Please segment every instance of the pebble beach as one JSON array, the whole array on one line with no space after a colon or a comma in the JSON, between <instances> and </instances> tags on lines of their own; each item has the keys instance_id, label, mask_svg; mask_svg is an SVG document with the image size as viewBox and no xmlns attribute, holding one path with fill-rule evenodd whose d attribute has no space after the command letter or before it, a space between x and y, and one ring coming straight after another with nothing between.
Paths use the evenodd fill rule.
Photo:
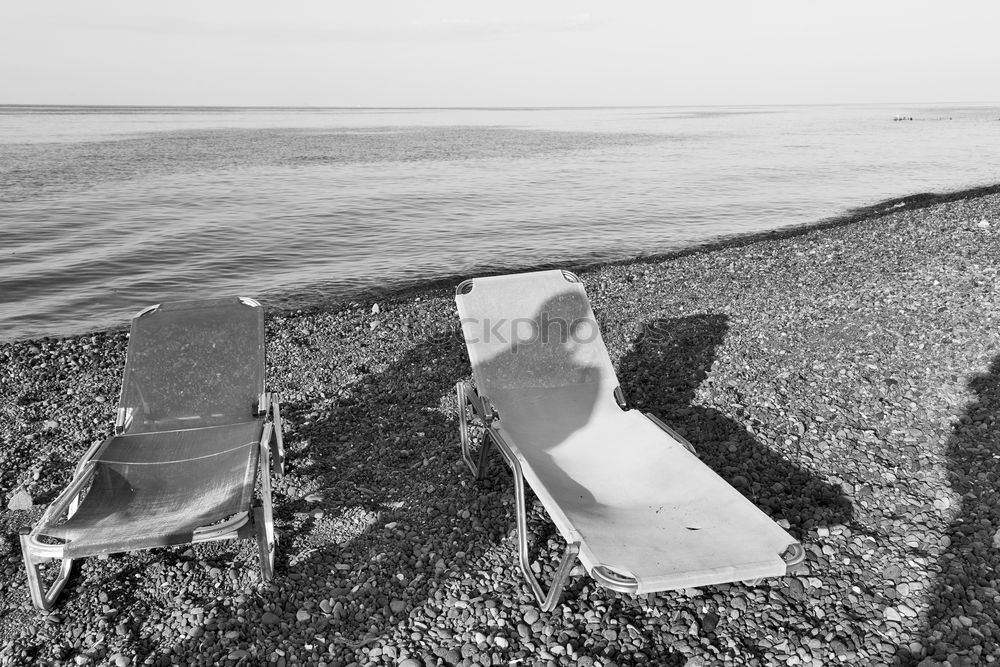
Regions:
<instances>
[{"instance_id":1,"label":"pebble beach","mask_svg":"<svg viewBox=\"0 0 1000 667\"><path fill-rule=\"evenodd\" d=\"M280 539L276 577L262 584L253 542L204 544L85 559L51 612L39 613L30 606L17 536L68 483L80 455L112 430L127 342L126 327L76 337L0 342L0 613L0 664L7 665L515 665L979 665L1000 661L1000 267L1000 191L992 189L888 202L845 220L638 261L579 268L629 405L656 415L692 442L706 463L804 544L807 559L783 578L635 596L605 591L577 569L555 611L541 613L518 569L511 478L496 459L491 479L476 483L459 456L454 382L471 377L449 281L370 300L308 310L267 312L268 388L281 394L289 473L276 484L274 507ZM564 545L535 500L529 518L536 572L550 578Z\"/></svg>"}]
</instances>

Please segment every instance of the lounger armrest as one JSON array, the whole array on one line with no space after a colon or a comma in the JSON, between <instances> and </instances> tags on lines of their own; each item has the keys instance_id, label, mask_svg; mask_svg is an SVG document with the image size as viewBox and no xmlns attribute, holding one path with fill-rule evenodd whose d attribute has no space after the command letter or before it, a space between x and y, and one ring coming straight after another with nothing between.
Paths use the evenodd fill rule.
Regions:
<instances>
[{"instance_id":1,"label":"lounger armrest","mask_svg":"<svg viewBox=\"0 0 1000 667\"><path fill-rule=\"evenodd\" d=\"M100 448L108 442L109 439L95 441L86 452L80 460L74 472L74 478L81 476L86 465L93 457Z\"/></svg>"},{"instance_id":2,"label":"lounger armrest","mask_svg":"<svg viewBox=\"0 0 1000 667\"><path fill-rule=\"evenodd\" d=\"M38 526L50 524L56 520L63 511L67 511L67 516L72 516L79 504L80 491L93 476L94 467L91 462L96 453L112 439L108 438L102 441L95 441L83 456L75 469L73 480L48 508L38 522Z\"/></svg>"},{"instance_id":3,"label":"lounger armrest","mask_svg":"<svg viewBox=\"0 0 1000 667\"><path fill-rule=\"evenodd\" d=\"M75 512L79 504L80 493L85 485L91 480L95 469L93 465L88 466L84 465L66 488L47 509L36 525L43 526L53 524L64 511L70 516Z\"/></svg>"},{"instance_id":4,"label":"lounger armrest","mask_svg":"<svg viewBox=\"0 0 1000 667\"><path fill-rule=\"evenodd\" d=\"M128 429L132 422L134 412L133 408L120 406L117 411L115 424L114 427L114 433L118 435L123 434Z\"/></svg>"},{"instance_id":5,"label":"lounger armrest","mask_svg":"<svg viewBox=\"0 0 1000 667\"><path fill-rule=\"evenodd\" d=\"M470 383L466 382L459 382L462 388L467 402L471 405L476 416L480 418L485 424L489 425L492 421L498 417L498 413L492 405L487 397L479 395L478 390Z\"/></svg>"},{"instance_id":6,"label":"lounger armrest","mask_svg":"<svg viewBox=\"0 0 1000 667\"><path fill-rule=\"evenodd\" d=\"M496 414L470 383L460 381L455 384L458 407L458 415L461 456L473 474L478 479L483 479L488 468L487 443L485 437L480 446L478 461L473 460L471 438L469 428L469 418L467 412L467 406L471 406L473 410L472 418L480 420L488 430Z\"/></svg>"},{"instance_id":7,"label":"lounger armrest","mask_svg":"<svg viewBox=\"0 0 1000 667\"><path fill-rule=\"evenodd\" d=\"M619 407L623 410L629 410L628 404L623 391L620 385L615 387L614 392L614 396L617 403Z\"/></svg>"},{"instance_id":8,"label":"lounger armrest","mask_svg":"<svg viewBox=\"0 0 1000 667\"><path fill-rule=\"evenodd\" d=\"M651 413L643 413L646 417L662 430L669 435L693 454L697 457L697 452L693 445L689 441L667 425Z\"/></svg>"},{"instance_id":9,"label":"lounger armrest","mask_svg":"<svg viewBox=\"0 0 1000 667\"><path fill-rule=\"evenodd\" d=\"M272 398L272 394L265 391L259 395L256 406L255 407L254 414L258 416L266 415L269 411Z\"/></svg>"}]
</instances>

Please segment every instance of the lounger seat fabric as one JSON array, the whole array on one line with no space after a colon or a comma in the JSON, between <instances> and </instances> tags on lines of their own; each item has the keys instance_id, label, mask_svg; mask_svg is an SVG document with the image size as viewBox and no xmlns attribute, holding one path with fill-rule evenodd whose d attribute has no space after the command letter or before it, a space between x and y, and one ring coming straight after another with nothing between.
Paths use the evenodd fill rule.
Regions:
<instances>
[{"instance_id":1,"label":"lounger seat fabric","mask_svg":"<svg viewBox=\"0 0 1000 667\"><path fill-rule=\"evenodd\" d=\"M768 517L685 448L638 411L622 411L614 401L602 401L584 411L587 400L559 400L557 409L545 395L553 391L546 389L491 396L503 409L496 427L521 462L525 477L567 541L581 541L580 559L590 568L602 565L637 579L640 593L785 574L785 563L779 555L794 541Z\"/></svg>"},{"instance_id":2,"label":"lounger seat fabric","mask_svg":"<svg viewBox=\"0 0 1000 667\"><path fill-rule=\"evenodd\" d=\"M478 392L499 416L491 425L520 462L525 477L566 541L580 543L580 560L591 570L599 565L636 579L639 593L785 574L786 564L780 555L796 541L676 440L639 411L621 409L614 394L619 384L583 286L571 275L557 270L475 279L456 299Z\"/></svg>"},{"instance_id":3,"label":"lounger seat fabric","mask_svg":"<svg viewBox=\"0 0 1000 667\"><path fill-rule=\"evenodd\" d=\"M38 534L68 540L65 550L67 557L134 550L193 542L194 530L247 510L252 497L262 429L259 421L208 428L117 436L109 439L91 461L95 469L92 484L76 513L62 524L38 527Z\"/></svg>"},{"instance_id":4,"label":"lounger seat fabric","mask_svg":"<svg viewBox=\"0 0 1000 667\"><path fill-rule=\"evenodd\" d=\"M136 318L133 323L120 405L129 411L131 419L126 429L128 433L164 431L245 422L264 387L264 340L263 319L260 309L248 307L233 299L216 299L193 302L162 303L154 312Z\"/></svg>"}]
</instances>

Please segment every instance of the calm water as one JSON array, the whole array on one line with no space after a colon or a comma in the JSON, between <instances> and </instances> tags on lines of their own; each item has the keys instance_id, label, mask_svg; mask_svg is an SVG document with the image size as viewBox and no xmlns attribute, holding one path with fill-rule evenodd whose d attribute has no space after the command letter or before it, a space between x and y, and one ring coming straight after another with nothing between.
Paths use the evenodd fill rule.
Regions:
<instances>
[{"instance_id":1,"label":"calm water","mask_svg":"<svg viewBox=\"0 0 1000 667\"><path fill-rule=\"evenodd\" d=\"M516 268L553 262L569 264L658 253L723 236L812 222L895 196L1000 183L1000 107L885 106L680 108L412 110L346 109L195 109L0 107L0 339L77 333L123 323L140 307L160 301L221 293L252 295L273 306L309 305L355 297L368 290L406 285L439 276Z\"/></svg>"}]
</instances>

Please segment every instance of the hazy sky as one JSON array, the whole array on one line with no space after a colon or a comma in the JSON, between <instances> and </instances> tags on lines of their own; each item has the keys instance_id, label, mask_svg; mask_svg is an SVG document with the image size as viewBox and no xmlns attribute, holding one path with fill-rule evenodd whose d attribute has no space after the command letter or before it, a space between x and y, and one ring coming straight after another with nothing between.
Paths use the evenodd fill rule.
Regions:
<instances>
[{"instance_id":1,"label":"hazy sky","mask_svg":"<svg viewBox=\"0 0 1000 667\"><path fill-rule=\"evenodd\" d=\"M843 0L838 2L743 0L630 1L469 0L169 0L0 0L0 104L270 105L297 106L546 106L908 102L1000 102L1000 2L989 0L947 3L916 0Z\"/></svg>"}]
</instances>

